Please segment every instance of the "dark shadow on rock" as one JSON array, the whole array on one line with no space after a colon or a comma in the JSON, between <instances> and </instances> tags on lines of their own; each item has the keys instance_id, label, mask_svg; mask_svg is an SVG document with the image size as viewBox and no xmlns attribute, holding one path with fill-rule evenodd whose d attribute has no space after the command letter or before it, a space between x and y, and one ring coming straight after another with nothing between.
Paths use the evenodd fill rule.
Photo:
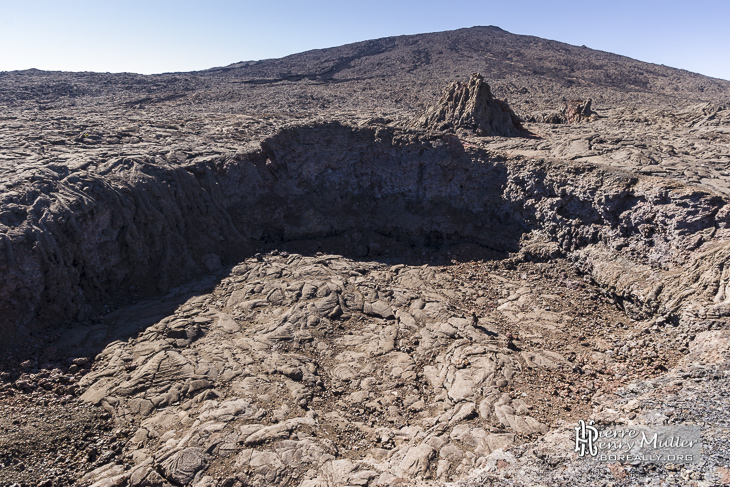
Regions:
<instances>
[{"instance_id":1,"label":"dark shadow on rock","mask_svg":"<svg viewBox=\"0 0 730 487\"><path fill-rule=\"evenodd\" d=\"M95 171L64 174L38 182L13 205L24 208L23 218L1 223L12 228L0 241L0 332L4 345L68 327L70 323L89 323L108 310L163 296L175 287L216 273L260 251L281 250L306 254L332 253L355 259L412 264L447 264L452 261L501 259L519 251L524 259L545 261L597 242L634 243L637 249L649 249L635 221L624 216L636 211L655 214L655 221L673 222L687 204L682 192L669 193L653 186L638 186L637 178L591 166L566 166L556 162L517 159L508 161L484 151L455 143L453 135L423 133L386 127L354 127L332 122L285 128L261 143L261 149L232 155L197 158L182 166L148 158L114 158ZM693 228L654 232L653 246L684 249L694 233L718 224L715 216L726 201L716 196L694 191L691 211L701 214ZM532 230L539 230L538 239L531 243ZM651 191L666 195L658 199Z\"/></svg>"},{"instance_id":2,"label":"dark shadow on rock","mask_svg":"<svg viewBox=\"0 0 730 487\"><path fill-rule=\"evenodd\" d=\"M528 228L515 206L501 197L508 178L505 165L483 153L466 151L440 135L426 135L379 127L353 128L336 122L285 129L262 143L262 150L225 157L199 159L182 166L141 158L112 158L96 172L60 175L41 184L27 195L25 219L3 240L4 251L0 251L0 270L6 278L2 286L2 335L9 340L75 321L86 322L103 312L104 306L115 308L135 300L166 294L171 288L212 272L223 263L233 264L263 247L280 247L286 243L319 241L321 250L359 258L403 254L403 249L441 248L465 242L495 252L516 252L521 234ZM390 249L396 241L401 249Z\"/></svg>"}]
</instances>

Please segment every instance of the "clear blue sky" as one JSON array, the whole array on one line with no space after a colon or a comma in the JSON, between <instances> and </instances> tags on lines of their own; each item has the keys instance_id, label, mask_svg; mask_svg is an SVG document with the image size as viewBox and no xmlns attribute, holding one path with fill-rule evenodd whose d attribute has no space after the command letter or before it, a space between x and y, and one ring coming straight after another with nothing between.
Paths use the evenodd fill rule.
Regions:
<instances>
[{"instance_id":1,"label":"clear blue sky","mask_svg":"<svg viewBox=\"0 0 730 487\"><path fill-rule=\"evenodd\" d=\"M532 35L621 54L645 61L681 68L724 79L730 79L730 0L658 1L651 0L557 1L544 0L458 1L335 1L245 1L217 0L199 1L75 0L0 0L0 71L34 68L49 70L155 73L203 69L241 61L279 57L306 50L395 35L441 31L477 25L496 25L512 33Z\"/></svg>"}]
</instances>

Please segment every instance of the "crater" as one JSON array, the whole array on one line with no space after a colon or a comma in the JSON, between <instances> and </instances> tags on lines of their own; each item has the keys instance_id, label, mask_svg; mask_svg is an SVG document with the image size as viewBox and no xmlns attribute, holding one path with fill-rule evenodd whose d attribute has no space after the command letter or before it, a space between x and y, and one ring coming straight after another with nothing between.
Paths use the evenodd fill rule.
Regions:
<instances>
[{"instance_id":1,"label":"crater","mask_svg":"<svg viewBox=\"0 0 730 487\"><path fill-rule=\"evenodd\" d=\"M33 178L19 189L3 195L0 271L4 277L0 290L0 330L5 343L29 332L92 318L107 307L168 292L170 288L222 269L268 247L334 253L356 258L419 259L424 250L469 245L474 257L495 259L521 252L532 259L568 257L638 311L657 312L662 306L666 282L653 291L647 277L687 264L695 251L726 236L728 220L726 200L720 196L656 178L632 176L597 166L528 159L493 153L476 139L382 127L353 127L334 122L287 128L261 142L260 148L231 154L200 157L183 165L145 156L110 159L93 171L62 166L44 168L47 179ZM616 270L628 266L638 281L622 285ZM27 213L20 223L15 208L24 208Z\"/></svg>"},{"instance_id":2,"label":"crater","mask_svg":"<svg viewBox=\"0 0 730 487\"><path fill-rule=\"evenodd\" d=\"M150 156L112 158L94 167L65 165L32 169L3 199L0 263L0 328L4 345L90 323L101 335L93 368L86 367L78 386L68 385L85 401L105 408L128 437L118 449L130 455L88 473L83 482L119 481L135 485L293 485L378 485L403 479L459 480L494 459L493 452L539 438L563 421L586 418L598 400L617 405L616 391L634 379L657 377L681 362L696 335L723 328L728 314L728 201L722 196L659 178L631 175L592 164L527 158L493 150L487 139L379 125L356 126L332 122L290 126L236 153L212 154L184 162ZM132 335L108 338L114 326Z\"/></svg>"}]
</instances>

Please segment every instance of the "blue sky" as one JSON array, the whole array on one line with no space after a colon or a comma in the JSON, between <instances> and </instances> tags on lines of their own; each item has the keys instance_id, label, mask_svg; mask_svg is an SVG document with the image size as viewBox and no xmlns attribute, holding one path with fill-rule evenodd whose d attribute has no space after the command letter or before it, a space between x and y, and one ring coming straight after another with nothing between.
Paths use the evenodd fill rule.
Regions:
<instances>
[{"instance_id":1,"label":"blue sky","mask_svg":"<svg viewBox=\"0 0 730 487\"><path fill-rule=\"evenodd\" d=\"M357 41L395 35L442 31L477 25L496 25L512 33L532 35L621 54L641 60L680 68L730 80L730 0L661 1L530 1L401 1L255 1L209 0L205 2L190 1L40 0L0 0L0 71L33 68L50 70L154 73L203 69L242 61L279 57L309 49L330 47Z\"/></svg>"}]
</instances>

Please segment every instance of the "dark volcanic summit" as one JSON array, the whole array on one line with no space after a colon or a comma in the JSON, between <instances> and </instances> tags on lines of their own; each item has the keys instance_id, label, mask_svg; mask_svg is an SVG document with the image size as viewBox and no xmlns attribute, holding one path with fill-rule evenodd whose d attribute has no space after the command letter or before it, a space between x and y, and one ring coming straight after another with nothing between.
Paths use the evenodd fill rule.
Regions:
<instances>
[{"instance_id":1,"label":"dark volcanic summit","mask_svg":"<svg viewBox=\"0 0 730 487\"><path fill-rule=\"evenodd\" d=\"M535 104L538 97L553 98L557 92L568 98L587 98L593 92L601 102L614 98L623 99L634 94L652 94L679 100L686 99L709 100L728 96L730 82L711 78L681 70L639 61L627 57L531 36L515 35L493 26L425 34L391 37L361 42L334 48L309 51L279 59L240 63L209 71L224 74L251 84L279 83L285 81L306 81L325 84L340 83L361 83L363 88L376 83L379 90L404 93L408 102L416 105L425 101L420 95L437 94L445 84L468 73L479 72L495 87L498 96L513 98L528 94Z\"/></svg>"},{"instance_id":2,"label":"dark volcanic summit","mask_svg":"<svg viewBox=\"0 0 730 487\"><path fill-rule=\"evenodd\" d=\"M0 73L0 486L167 487L405 487L730 485L730 403L730 82L553 41L511 34L493 26L387 38L196 72L153 75L26 71ZM600 425L696 425L702 433L702 463L597 463L575 456L575 426L580 419Z\"/></svg>"},{"instance_id":3,"label":"dark volcanic summit","mask_svg":"<svg viewBox=\"0 0 730 487\"><path fill-rule=\"evenodd\" d=\"M678 105L694 102L727 102L730 82L664 66L642 62L627 57L531 36L516 35L490 25L435 33L390 37L300 53L277 59L243 62L199 72L155 75L44 72L35 70L0 73L0 104L36 103L43 108L92 101L132 107L144 107L158 105L195 107L203 105L208 109L226 112L295 113L312 115L321 112L371 109L388 110L422 110L438 97L443 87L455 80L465 80L470 73L482 73L496 97L507 101L522 118L535 111L559 109L564 100L592 98L597 105L605 106L661 104Z\"/></svg>"}]
</instances>

